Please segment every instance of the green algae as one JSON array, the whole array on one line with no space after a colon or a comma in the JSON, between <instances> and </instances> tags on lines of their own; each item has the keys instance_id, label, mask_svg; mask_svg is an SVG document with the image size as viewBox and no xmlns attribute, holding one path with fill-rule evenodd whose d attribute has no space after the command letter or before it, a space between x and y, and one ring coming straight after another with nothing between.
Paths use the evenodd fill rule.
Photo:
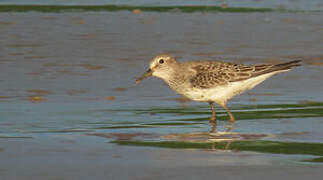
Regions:
<instances>
[{"instance_id":1,"label":"green algae","mask_svg":"<svg viewBox=\"0 0 323 180\"><path fill-rule=\"evenodd\" d=\"M236 141L232 142L229 149L231 150L246 151L251 151L268 153L283 154L295 154L314 155L323 156L323 143L308 143L294 142L290 142L270 141L258 140L256 141ZM203 143L175 141L159 141L155 142L137 141L112 141L112 143L116 143L120 145L144 146L155 147L169 148L188 149L186 148L195 149L209 149L213 147L215 143ZM227 142L216 142L216 149L224 150L225 146L226 146Z\"/></svg>"},{"instance_id":2,"label":"green algae","mask_svg":"<svg viewBox=\"0 0 323 180\"><path fill-rule=\"evenodd\" d=\"M115 143L120 145L137 146L144 146L153 147L166 148L185 149L209 149L212 147L212 143L194 143L190 142L172 141L161 141L155 142L137 141L120 141L116 140L118 141L113 141L110 143Z\"/></svg>"},{"instance_id":3,"label":"green algae","mask_svg":"<svg viewBox=\"0 0 323 180\"><path fill-rule=\"evenodd\" d=\"M319 108L323 108L323 102L314 102L310 103L290 104L268 104L262 105L264 104L256 105L239 105L239 107L234 107L229 109L241 110L264 109L280 109L299 108L314 108L312 107ZM209 106L197 106L195 107L188 107L182 108L184 107L168 108L164 108L156 107L148 109L128 109L131 111L135 111L138 113L146 113L152 111L152 112L165 113L172 113L170 112L179 113L186 113L191 111L199 113L206 113L202 111L199 111L199 109L209 109ZM222 108L220 108L215 109L218 110Z\"/></svg>"},{"instance_id":4,"label":"green algae","mask_svg":"<svg viewBox=\"0 0 323 180\"><path fill-rule=\"evenodd\" d=\"M153 126L149 125L126 125L122 126L112 126L98 127L93 129L123 129L138 128L154 128Z\"/></svg>"},{"instance_id":5,"label":"green algae","mask_svg":"<svg viewBox=\"0 0 323 180\"><path fill-rule=\"evenodd\" d=\"M323 103L315 103L311 104L279 104L269 105L247 106L243 106L242 108L232 111L237 120L263 119L291 118L295 118L296 117L300 118L317 117L323 117ZM196 117L187 119L186 117L183 121L203 121L208 119L208 117L204 118L199 118L195 115L211 115L210 114L210 110L203 110L206 108L186 108L188 109L182 108L150 108L152 109L130 110L137 114L144 114L148 113L159 114L171 114L183 116L186 115L194 115ZM221 111L217 111L218 119L228 119L227 113L222 110Z\"/></svg>"},{"instance_id":6,"label":"green algae","mask_svg":"<svg viewBox=\"0 0 323 180\"><path fill-rule=\"evenodd\" d=\"M167 122L163 123L148 123L144 125L160 126L180 126L187 125L191 125L202 124L200 123L192 123L178 122Z\"/></svg>"},{"instance_id":7,"label":"green algae","mask_svg":"<svg viewBox=\"0 0 323 180\"><path fill-rule=\"evenodd\" d=\"M202 124L200 123L194 123L176 122L167 122L163 123L146 123L138 125L118 125L108 126L104 126L93 128L94 129L123 129L140 128L155 128L165 126L180 126L191 125Z\"/></svg>"},{"instance_id":8,"label":"green algae","mask_svg":"<svg viewBox=\"0 0 323 180\"><path fill-rule=\"evenodd\" d=\"M207 106L195 106L191 107L179 107L169 108L157 107L141 109L128 109L106 110L101 111L118 112L123 112L132 113L137 115L144 114L167 114L171 117L176 117L176 119L166 119L166 121L160 122L151 122L144 120L139 123L129 122L125 122L111 123L105 124L100 122L96 122L93 124L98 124L103 126L97 127L92 128L95 129L120 129L143 128L159 128L167 126L174 126L191 127L195 125L197 126L205 123L202 122L208 121L211 113ZM269 119L276 119L299 118L312 118L323 117L323 102L311 102L313 103L299 104L283 104L261 105L243 105L237 107L233 107L234 110L232 112L236 118L236 120L246 120ZM217 109L217 120L225 120L229 119L226 112L222 110Z\"/></svg>"},{"instance_id":9,"label":"green algae","mask_svg":"<svg viewBox=\"0 0 323 180\"><path fill-rule=\"evenodd\" d=\"M309 102L311 103L289 104L280 104L258 105L239 105L233 106L231 111L236 118L236 120L246 120L269 119L277 119L300 118L314 118L323 117L323 102ZM193 106L189 107L157 107L137 109L127 109L107 110L110 112L123 112L132 113L136 115L147 114L152 114L156 115L161 114L166 114L170 117L176 117L176 119L165 119L169 122L153 123L141 123L138 128L143 128L169 126L176 126L195 125L202 124L202 122L209 120L211 114L210 110L208 106ZM224 110L218 107L216 110L218 120L228 120L229 118ZM137 127L130 126L129 128L137 128ZM110 128L120 128L118 126Z\"/></svg>"},{"instance_id":10,"label":"green algae","mask_svg":"<svg viewBox=\"0 0 323 180\"><path fill-rule=\"evenodd\" d=\"M186 13L199 12L237 12L241 13L248 12L270 12L274 10L270 8L258 8L232 7L228 7L224 8L219 6L137 6L115 5L69 5L71 6L63 5L0 5L0 12L27 12L31 11L42 12L64 12L87 11L108 11L112 12L119 11L132 11L137 10L151 12L182 12Z\"/></svg>"},{"instance_id":11,"label":"green algae","mask_svg":"<svg viewBox=\"0 0 323 180\"><path fill-rule=\"evenodd\" d=\"M303 160L303 162L307 162L318 163L323 163L323 157L319 157L321 158L316 158Z\"/></svg>"},{"instance_id":12,"label":"green algae","mask_svg":"<svg viewBox=\"0 0 323 180\"><path fill-rule=\"evenodd\" d=\"M323 107L318 107L320 108L315 108L295 109L291 109L271 110L255 111L235 112L234 115L240 118L236 118L241 120L246 119L268 119L287 118L292 118L299 117L297 118L316 117L323 117ZM228 118L226 115L225 118Z\"/></svg>"},{"instance_id":13,"label":"green algae","mask_svg":"<svg viewBox=\"0 0 323 180\"><path fill-rule=\"evenodd\" d=\"M209 106L193 106L189 107L176 107L172 108L166 107L154 107L150 108L134 109L126 109L106 110L102 110L100 111L115 112L132 112L136 114L148 114L146 113L155 114L161 113L170 114L186 115L189 114L209 114L210 112ZM255 111L263 112L261 111L276 111L280 110L297 109L297 110L302 109L323 109L323 102L313 102L309 103L289 104L282 104L250 105L237 105L229 108L235 112L250 111L254 112ZM220 113L218 114L224 113L224 111L221 107L217 106L216 107L216 111Z\"/></svg>"},{"instance_id":14,"label":"green algae","mask_svg":"<svg viewBox=\"0 0 323 180\"><path fill-rule=\"evenodd\" d=\"M214 149L215 146L219 150L247 151L259 152L263 153L282 154L299 154L306 155L323 156L323 143L313 143L291 142L269 141L260 140L254 141L233 141L228 146L228 142L205 143L199 142L170 141L160 141L154 142L150 141L120 141L113 141L110 143L115 143L120 145L135 146L140 146L153 147L164 148L187 149ZM321 158L316 158L308 160L303 161L310 162L323 162L323 157L319 157Z\"/></svg>"},{"instance_id":15,"label":"green algae","mask_svg":"<svg viewBox=\"0 0 323 180\"><path fill-rule=\"evenodd\" d=\"M261 109L278 108L297 108L314 107L323 107L323 102L311 102L307 103L291 104L273 104L259 105L255 105L247 106L244 108L253 109Z\"/></svg>"}]
</instances>

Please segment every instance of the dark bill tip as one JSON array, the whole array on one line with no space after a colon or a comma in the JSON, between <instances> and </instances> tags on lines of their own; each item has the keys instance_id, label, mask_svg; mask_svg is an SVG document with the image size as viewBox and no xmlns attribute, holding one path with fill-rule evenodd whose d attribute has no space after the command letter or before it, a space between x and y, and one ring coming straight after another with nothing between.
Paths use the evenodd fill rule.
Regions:
<instances>
[{"instance_id":1,"label":"dark bill tip","mask_svg":"<svg viewBox=\"0 0 323 180\"><path fill-rule=\"evenodd\" d=\"M152 70L150 69L148 69L142 76L136 79L136 86L138 84L144 79L148 77L152 76Z\"/></svg>"}]
</instances>

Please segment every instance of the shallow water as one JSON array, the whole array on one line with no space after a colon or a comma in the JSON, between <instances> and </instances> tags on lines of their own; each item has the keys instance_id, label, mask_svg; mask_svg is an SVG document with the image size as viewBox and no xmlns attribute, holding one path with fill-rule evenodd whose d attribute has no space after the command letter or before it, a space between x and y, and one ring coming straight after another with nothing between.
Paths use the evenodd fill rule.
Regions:
<instances>
[{"instance_id":1,"label":"shallow water","mask_svg":"<svg viewBox=\"0 0 323 180\"><path fill-rule=\"evenodd\" d=\"M161 136L176 133L208 132L210 128L208 120L210 114L207 104L183 101L160 80L152 78L144 81L138 86L134 86L134 80L144 72L151 57L162 52L173 54L181 60L196 59L216 59L246 63L257 63L280 62L295 59L303 59L303 66L271 78L253 90L233 99L229 105L238 120L233 132L271 135L267 139L276 141L317 142L322 143L322 106L311 103L323 101L322 60L323 35L322 26L322 13L254 13L250 14L230 13L143 13L120 12L44 13L28 12L30 13L1 13L0 24L0 142L0 154L4 159L11 150L22 144L27 148L21 152L13 151L11 155L31 156L27 162L34 163L38 161L37 153L48 153L45 147L50 146L52 151L66 152L65 157L80 148L88 153L93 153L98 149L112 149L115 154L120 147L106 142L119 138L110 134L117 133L124 137L128 134L132 136L137 135L136 139L157 141L162 140ZM290 163L290 157L279 158L273 162L270 155L260 157L259 164L266 164L262 159L269 160L271 165L279 162ZM217 108L220 121L218 129L223 132L227 123L225 114L222 109ZM134 155L140 151L136 148L126 148L125 152L133 150ZM293 163L306 156L291 158ZM71 143L68 150L63 150L66 144ZM20 167L22 171L31 176L26 169ZM12 175L11 171L5 171L5 175ZM231 165L236 161L232 158ZM262 104L267 106L256 106Z\"/></svg>"},{"instance_id":2,"label":"shallow water","mask_svg":"<svg viewBox=\"0 0 323 180\"><path fill-rule=\"evenodd\" d=\"M2 13L0 38L2 39L0 59L1 65L1 100L1 132L1 136L36 136L40 133L57 133L70 132L77 133L103 131L119 131L118 127L111 130L110 125L120 125L149 129L145 124L162 123L173 123L177 119L208 118L208 106L202 103L181 102L174 93L159 80L151 78L136 87L133 80L144 72L151 57L158 53L165 52L170 53L182 59L216 59L248 63L280 62L295 59L303 59L304 66L272 78L253 90L232 100L229 106L233 108L253 104L296 104L303 101L322 101L321 63L323 41L321 13L301 14L284 13L228 14L217 14L145 13L138 15L126 12L118 13L68 13L50 14L34 13L10 14ZM208 130L208 121L182 125L180 120L172 129L166 126L150 129L163 133L180 131L187 132ZM153 112L149 107L164 108L186 108L203 109L206 113L202 115L189 114L181 117ZM239 128L240 121L236 130L248 132L253 129L269 129L269 133L275 132L274 128L266 128L263 123L252 123L253 119L249 124L255 127L245 129ZM146 108L146 113L137 114L134 109ZM122 128L122 131L137 131L137 128ZM297 116L292 120L298 122Z\"/></svg>"}]
</instances>

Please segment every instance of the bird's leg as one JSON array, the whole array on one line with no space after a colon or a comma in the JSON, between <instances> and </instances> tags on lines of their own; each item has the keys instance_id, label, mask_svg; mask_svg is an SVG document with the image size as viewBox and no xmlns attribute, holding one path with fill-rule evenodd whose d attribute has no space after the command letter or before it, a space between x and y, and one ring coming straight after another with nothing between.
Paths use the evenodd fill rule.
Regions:
<instances>
[{"instance_id":1,"label":"bird's leg","mask_svg":"<svg viewBox=\"0 0 323 180\"><path fill-rule=\"evenodd\" d=\"M216 122L216 113L214 109L214 103L213 102L209 102L210 107L212 112L212 115L210 119L210 122Z\"/></svg>"},{"instance_id":2,"label":"bird's leg","mask_svg":"<svg viewBox=\"0 0 323 180\"><path fill-rule=\"evenodd\" d=\"M212 112L212 115L210 119L210 124L212 125L212 129L211 132L214 132L216 129L216 113L214 109L214 102L209 102L210 107Z\"/></svg>"},{"instance_id":3,"label":"bird's leg","mask_svg":"<svg viewBox=\"0 0 323 180\"><path fill-rule=\"evenodd\" d=\"M235 118L234 117L226 105L226 104L223 106L224 108L228 114L230 118L230 122L233 123L235 122Z\"/></svg>"},{"instance_id":4,"label":"bird's leg","mask_svg":"<svg viewBox=\"0 0 323 180\"><path fill-rule=\"evenodd\" d=\"M223 107L226 111L230 118L230 122L231 124L227 129L227 131L230 131L232 129L235 122L235 118L234 117L227 106L226 104L227 103L223 104Z\"/></svg>"}]
</instances>

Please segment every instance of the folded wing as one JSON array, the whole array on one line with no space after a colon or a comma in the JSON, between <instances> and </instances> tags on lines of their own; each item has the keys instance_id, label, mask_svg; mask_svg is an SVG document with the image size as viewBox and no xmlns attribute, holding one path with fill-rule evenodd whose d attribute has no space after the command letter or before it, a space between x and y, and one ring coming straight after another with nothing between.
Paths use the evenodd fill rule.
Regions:
<instances>
[{"instance_id":1,"label":"folded wing","mask_svg":"<svg viewBox=\"0 0 323 180\"><path fill-rule=\"evenodd\" d=\"M190 80L193 87L200 88L210 88L214 87L218 85L224 85L233 82L245 80L251 78L268 73L279 71L286 71L290 69L295 66L300 66L300 60L291 61L286 63L274 64L249 65L237 64L222 62L208 61L210 62L202 62L197 65L192 67L192 70L196 72L194 76Z\"/></svg>"}]
</instances>

